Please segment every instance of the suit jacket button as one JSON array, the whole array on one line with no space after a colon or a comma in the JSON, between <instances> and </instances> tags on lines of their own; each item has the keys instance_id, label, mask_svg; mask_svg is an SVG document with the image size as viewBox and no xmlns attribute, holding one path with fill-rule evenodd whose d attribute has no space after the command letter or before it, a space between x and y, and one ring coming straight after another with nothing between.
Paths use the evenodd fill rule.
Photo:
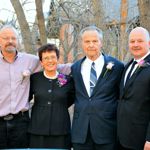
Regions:
<instances>
[{"instance_id":1,"label":"suit jacket button","mask_svg":"<svg viewBox=\"0 0 150 150\"><path fill-rule=\"evenodd\" d=\"M91 101L91 99L88 100Z\"/></svg>"},{"instance_id":2,"label":"suit jacket button","mask_svg":"<svg viewBox=\"0 0 150 150\"><path fill-rule=\"evenodd\" d=\"M47 91L50 93L53 91L50 89Z\"/></svg>"},{"instance_id":3,"label":"suit jacket button","mask_svg":"<svg viewBox=\"0 0 150 150\"><path fill-rule=\"evenodd\" d=\"M52 102L48 101L48 105L51 105L51 103Z\"/></svg>"}]
</instances>

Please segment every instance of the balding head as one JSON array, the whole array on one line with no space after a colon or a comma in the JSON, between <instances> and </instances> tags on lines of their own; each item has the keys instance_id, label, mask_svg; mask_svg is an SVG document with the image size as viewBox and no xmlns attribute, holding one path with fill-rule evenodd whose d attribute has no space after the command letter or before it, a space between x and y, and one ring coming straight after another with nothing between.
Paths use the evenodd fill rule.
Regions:
<instances>
[{"instance_id":1,"label":"balding head","mask_svg":"<svg viewBox=\"0 0 150 150\"><path fill-rule=\"evenodd\" d=\"M130 38L130 37L132 34L139 33L143 34L146 38L147 41L150 41L150 38L148 30L142 27L137 27L135 28L131 31L129 35L129 40Z\"/></svg>"},{"instance_id":2,"label":"balding head","mask_svg":"<svg viewBox=\"0 0 150 150\"><path fill-rule=\"evenodd\" d=\"M148 54L150 46L150 40L149 33L145 28L141 27L137 27L135 28L130 32L129 39L129 49L134 58L137 59L137 60L142 58Z\"/></svg>"}]
</instances>

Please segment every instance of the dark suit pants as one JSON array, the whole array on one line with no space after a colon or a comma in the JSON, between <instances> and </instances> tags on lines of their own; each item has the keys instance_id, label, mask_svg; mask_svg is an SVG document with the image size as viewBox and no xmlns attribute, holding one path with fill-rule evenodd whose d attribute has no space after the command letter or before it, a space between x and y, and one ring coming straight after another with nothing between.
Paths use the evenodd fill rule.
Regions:
<instances>
[{"instance_id":1,"label":"dark suit pants","mask_svg":"<svg viewBox=\"0 0 150 150\"><path fill-rule=\"evenodd\" d=\"M117 150L116 147L116 143L101 144L97 144L93 141L90 130L89 128L88 132L86 142L82 144L78 143L73 143L73 146L74 150Z\"/></svg>"},{"instance_id":2,"label":"dark suit pants","mask_svg":"<svg viewBox=\"0 0 150 150\"><path fill-rule=\"evenodd\" d=\"M135 150L133 149L127 148L123 146L119 143L118 144L118 150Z\"/></svg>"},{"instance_id":3,"label":"dark suit pants","mask_svg":"<svg viewBox=\"0 0 150 150\"><path fill-rule=\"evenodd\" d=\"M64 135L42 135L44 136L40 135L30 134L30 148L51 148L66 149L68 150L71 149L71 138L70 134Z\"/></svg>"},{"instance_id":4,"label":"dark suit pants","mask_svg":"<svg viewBox=\"0 0 150 150\"><path fill-rule=\"evenodd\" d=\"M29 116L28 112L22 113L21 111L19 114L15 115L13 115L13 118L8 118L0 117L0 149L15 148L28 148L28 135L27 133L29 121ZM4 120L7 119L9 120Z\"/></svg>"}]
</instances>

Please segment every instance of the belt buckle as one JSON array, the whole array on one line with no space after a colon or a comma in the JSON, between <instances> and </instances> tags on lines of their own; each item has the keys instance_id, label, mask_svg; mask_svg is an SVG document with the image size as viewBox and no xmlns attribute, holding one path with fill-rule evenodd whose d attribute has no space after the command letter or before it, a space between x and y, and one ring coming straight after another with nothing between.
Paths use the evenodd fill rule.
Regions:
<instances>
[{"instance_id":1,"label":"belt buckle","mask_svg":"<svg viewBox=\"0 0 150 150\"><path fill-rule=\"evenodd\" d=\"M15 117L11 114L8 115L2 118L5 120L8 121L13 119Z\"/></svg>"}]
</instances>

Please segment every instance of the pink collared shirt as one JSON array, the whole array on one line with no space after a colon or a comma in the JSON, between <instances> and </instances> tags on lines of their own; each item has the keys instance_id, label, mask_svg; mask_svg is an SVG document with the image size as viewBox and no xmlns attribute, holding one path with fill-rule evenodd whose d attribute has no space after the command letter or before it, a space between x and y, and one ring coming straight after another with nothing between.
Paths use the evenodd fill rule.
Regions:
<instances>
[{"instance_id":1,"label":"pink collared shirt","mask_svg":"<svg viewBox=\"0 0 150 150\"><path fill-rule=\"evenodd\" d=\"M33 55L24 53L20 53L18 52L17 56L14 62L13 63L9 63L5 60L4 59L2 54L0 53L0 98L0 118L1 116L5 116L8 114L16 114L20 111L25 111L29 109L29 104L28 100L30 83L30 73L34 73L35 72L40 71L41 68L38 57Z\"/></svg>"}]
</instances>

